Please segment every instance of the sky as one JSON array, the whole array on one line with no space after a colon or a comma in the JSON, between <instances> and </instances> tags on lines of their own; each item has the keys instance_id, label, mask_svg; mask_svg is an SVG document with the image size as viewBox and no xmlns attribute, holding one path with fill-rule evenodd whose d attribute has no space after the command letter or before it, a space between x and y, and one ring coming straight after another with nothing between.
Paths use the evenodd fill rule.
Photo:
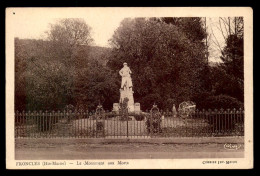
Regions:
<instances>
[{"instance_id":1,"label":"sky","mask_svg":"<svg viewBox=\"0 0 260 176\"><path fill-rule=\"evenodd\" d=\"M34 9L26 13L24 10L14 10L12 14L15 22L14 37L31 39L41 39L46 37L45 32L49 30L49 25L54 23L61 18L67 18L65 17L74 18L83 18L86 22L92 29L91 31L91 35L94 40L94 45L98 46L109 47L109 43L108 40L112 37L115 30L119 27L120 23L124 18L129 17L133 17L135 14L130 11L127 13L122 10L113 11L109 11L106 13L101 13L97 11L93 14L93 9L79 10L78 9L78 13L73 12L69 9L65 9L63 13L54 8L52 9L48 9L47 14L44 10L40 10ZM207 29L210 34L213 30L215 35L219 41L223 46L225 44L219 30L216 27L218 18L207 18L207 23L211 27ZM220 54L220 52L215 50L215 52L211 51L210 61L217 61ZM148 16L155 14L144 13ZM216 57L211 57L214 55Z\"/></svg>"},{"instance_id":2,"label":"sky","mask_svg":"<svg viewBox=\"0 0 260 176\"><path fill-rule=\"evenodd\" d=\"M94 45L100 46L109 47L109 45L108 41L112 36L114 32L119 26L120 22L125 18L114 18L112 19L108 17L104 18L101 19L103 20L97 20L89 18L83 18L86 22L91 28L91 35L94 40ZM46 37L45 32L49 30L49 24L51 24L55 23L58 19L49 18L45 18L40 20L37 20L33 18L29 19L21 21L18 22L19 27L15 32L15 37L17 37L23 39L25 38L30 39L41 39L45 37Z\"/></svg>"}]
</instances>

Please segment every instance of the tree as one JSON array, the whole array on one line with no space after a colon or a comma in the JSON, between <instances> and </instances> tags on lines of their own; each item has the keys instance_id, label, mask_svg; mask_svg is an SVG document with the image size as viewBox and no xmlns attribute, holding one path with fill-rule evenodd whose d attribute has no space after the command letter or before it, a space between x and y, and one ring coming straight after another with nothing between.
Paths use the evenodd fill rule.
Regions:
<instances>
[{"instance_id":1,"label":"tree","mask_svg":"<svg viewBox=\"0 0 260 176\"><path fill-rule=\"evenodd\" d=\"M119 96L119 92L117 87L120 83L120 79L106 66L107 56L110 51L110 48L96 47L91 46L91 40L89 28L85 22L79 19L65 19L51 25L51 29L47 32L48 36L47 40L37 40L15 39L15 46L16 71L15 78L15 109L20 110L62 110L66 105L70 104L76 107L83 107L93 111L100 102L105 109L111 109L114 102L118 102Z\"/></svg>"},{"instance_id":2,"label":"tree","mask_svg":"<svg viewBox=\"0 0 260 176\"><path fill-rule=\"evenodd\" d=\"M192 35L193 31L188 30L187 28L194 24L185 19L179 20L182 25L164 22L164 20L153 18L136 18L134 19L126 19L122 21L120 26L115 32L111 40L111 44L113 48L111 58L108 63L108 66L116 72L121 68L123 62L127 62L130 66L133 72L133 80L135 95L135 100L146 106L145 109L151 107L155 100L158 105L163 108L171 108L172 105L168 105L167 102L174 100L177 104L183 101L191 99L193 94L203 89L201 77L203 68L206 63L205 53L200 51L204 51L203 35L200 32L205 32L202 30L198 30L199 32ZM197 24L201 24L199 20L195 20Z\"/></svg>"},{"instance_id":3,"label":"tree","mask_svg":"<svg viewBox=\"0 0 260 176\"><path fill-rule=\"evenodd\" d=\"M25 110L26 98L25 84L26 85L25 77L24 73L26 69L26 65L25 56L26 54L22 47L20 41L19 43L19 38L15 38L15 44L14 42L15 48L15 108L21 110Z\"/></svg>"},{"instance_id":4,"label":"tree","mask_svg":"<svg viewBox=\"0 0 260 176\"><path fill-rule=\"evenodd\" d=\"M243 80L244 76L243 67L244 61L243 63L244 58L243 45L243 38L240 38L236 35L229 35L226 41L226 45L222 52L221 60L222 60L225 66L228 73L240 79L241 80Z\"/></svg>"},{"instance_id":5,"label":"tree","mask_svg":"<svg viewBox=\"0 0 260 176\"><path fill-rule=\"evenodd\" d=\"M164 17L160 19L167 24L171 24L179 27L191 41L192 42L205 40L207 34L202 26L204 25L203 23L203 19L202 19L198 17L185 17L187 18L181 17L178 18L174 17Z\"/></svg>"},{"instance_id":6,"label":"tree","mask_svg":"<svg viewBox=\"0 0 260 176\"><path fill-rule=\"evenodd\" d=\"M50 25L50 29L47 33L46 31L48 37L46 38L51 42L52 48L51 46L52 51L56 57L60 57L57 59L64 60L62 61L68 65L76 61L74 59L78 48L83 45L85 46L89 46L93 40L90 36L90 32L91 28L87 25L83 19L79 19L75 18L77 19L62 19L56 23Z\"/></svg>"},{"instance_id":7,"label":"tree","mask_svg":"<svg viewBox=\"0 0 260 176\"><path fill-rule=\"evenodd\" d=\"M223 44L219 41L223 40L226 44L226 42L229 36L234 35L235 35L240 38L243 38L244 28L244 24L243 17L219 17L218 22L218 23L215 27L219 30L222 37L222 38L217 37L212 29L212 25L211 28L211 32L212 36L213 36L211 41L212 43L212 47L213 47L220 52L223 52L224 46L225 48L224 42Z\"/></svg>"},{"instance_id":8,"label":"tree","mask_svg":"<svg viewBox=\"0 0 260 176\"><path fill-rule=\"evenodd\" d=\"M119 88L120 83L119 79L117 79L115 74L111 72L111 70L105 67L97 61L95 61L88 63L86 67L82 69L80 73L76 78L75 82L77 82L74 93L75 97L73 104L78 105L86 105L88 109L95 109L98 104L100 103L102 104L104 109L111 110L114 102L118 102L119 100Z\"/></svg>"},{"instance_id":9,"label":"tree","mask_svg":"<svg viewBox=\"0 0 260 176\"><path fill-rule=\"evenodd\" d=\"M225 28L228 35L226 36L225 37L225 44L226 44L221 53L222 54L220 58L223 62L223 67L225 71L229 78L229 85L232 85L232 89L231 87L230 90L227 94L232 96L236 98L240 101L244 102L244 48L244 27L243 18L241 17L234 17L233 19L229 18L227 19L229 20L222 19L224 22L228 27Z\"/></svg>"},{"instance_id":10,"label":"tree","mask_svg":"<svg viewBox=\"0 0 260 176\"><path fill-rule=\"evenodd\" d=\"M230 87L230 89L231 90L223 92L234 97L243 102L244 96L244 61L243 42L243 38L240 38L236 35L230 35L227 39L225 48L223 50L221 58L223 62L223 67L228 78L226 82L226 87ZM222 77L221 81L225 80Z\"/></svg>"},{"instance_id":11,"label":"tree","mask_svg":"<svg viewBox=\"0 0 260 176\"><path fill-rule=\"evenodd\" d=\"M17 72L16 77L17 82L16 87L16 102L17 108L26 109L62 109L67 104L74 103L75 95L75 85L79 83L75 82L75 81L83 65L87 65L87 57L88 57L86 49L82 49L82 46L88 47L92 40L90 36L90 28L82 19L62 19L56 23L51 25L50 31L47 32L48 35L47 40L29 40L25 44L27 45L21 45L20 40L16 40L16 68ZM24 85L23 89L19 88Z\"/></svg>"}]
</instances>

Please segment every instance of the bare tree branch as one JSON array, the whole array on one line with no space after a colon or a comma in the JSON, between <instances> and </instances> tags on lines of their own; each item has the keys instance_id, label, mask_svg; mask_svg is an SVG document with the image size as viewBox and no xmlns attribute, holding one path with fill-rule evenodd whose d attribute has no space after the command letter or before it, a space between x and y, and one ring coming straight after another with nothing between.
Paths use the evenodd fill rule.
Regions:
<instances>
[{"instance_id":1,"label":"bare tree branch","mask_svg":"<svg viewBox=\"0 0 260 176\"><path fill-rule=\"evenodd\" d=\"M220 28L219 28L222 34L224 39L226 40L226 36L225 36L222 28L221 21L220 20L225 21L221 18L219 18L219 21ZM228 31L225 24L224 25L225 29L227 34L228 34Z\"/></svg>"},{"instance_id":2,"label":"bare tree branch","mask_svg":"<svg viewBox=\"0 0 260 176\"><path fill-rule=\"evenodd\" d=\"M212 26L211 28L212 34L215 39L215 42L213 39L212 41L218 48L220 52L222 52L222 48L218 41L218 40L215 35L212 29Z\"/></svg>"}]
</instances>

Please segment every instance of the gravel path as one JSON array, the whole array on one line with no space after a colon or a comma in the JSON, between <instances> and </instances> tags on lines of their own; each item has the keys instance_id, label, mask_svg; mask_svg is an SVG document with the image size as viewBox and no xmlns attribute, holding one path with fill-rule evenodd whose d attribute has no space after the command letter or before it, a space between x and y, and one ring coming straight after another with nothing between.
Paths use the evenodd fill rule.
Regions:
<instances>
[{"instance_id":1,"label":"gravel path","mask_svg":"<svg viewBox=\"0 0 260 176\"><path fill-rule=\"evenodd\" d=\"M228 158L232 158L243 157L244 145L242 144L238 150L228 150L224 148L224 144L154 144L134 143L124 144L120 143L107 144L109 143L97 144L83 144L85 143L74 144L76 143L63 145L62 144L42 143L34 144L26 143L20 143L16 145L15 158L18 159L131 159L162 158L167 158L171 159L176 158L215 158L219 157Z\"/></svg>"}]
</instances>

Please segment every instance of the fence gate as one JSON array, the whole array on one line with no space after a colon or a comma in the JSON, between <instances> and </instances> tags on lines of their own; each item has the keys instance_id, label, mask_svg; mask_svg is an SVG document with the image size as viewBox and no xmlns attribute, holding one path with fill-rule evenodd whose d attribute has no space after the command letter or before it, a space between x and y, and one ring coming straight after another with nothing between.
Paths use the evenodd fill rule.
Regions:
<instances>
[{"instance_id":1,"label":"fence gate","mask_svg":"<svg viewBox=\"0 0 260 176\"><path fill-rule=\"evenodd\" d=\"M162 120L161 118L162 116L157 105L153 105L152 109L150 111L150 116L149 114L146 122L147 130L151 137L155 136L162 132L161 124Z\"/></svg>"},{"instance_id":2,"label":"fence gate","mask_svg":"<svg viewBox=\"0 0 260 176\"><path fill-rule=\"evenodd\" d=\"M96 137L105 137L105 116L104 112L105 113L103 108L102 105L99 104L96 109L95 116L96 124L95 133Z\"/></svg>"},{"instance_id":3,"label":"fence gate","mask_svg":"<svg viewBox=\"0 0 260 176\"><path fill-rule=\"evenodd\" d=\"M94 137L98 138L111 137L129 137L129 130L130 132L129 125L129 121L133 120L134 119L129 117L128 109L127 107L123 107L119 108L119 112L118 113L106 112L104 110L102 106L103 105L98 105L95 112L94 123L95 123L94 130Z\"/></svg>"}]
</instances>

